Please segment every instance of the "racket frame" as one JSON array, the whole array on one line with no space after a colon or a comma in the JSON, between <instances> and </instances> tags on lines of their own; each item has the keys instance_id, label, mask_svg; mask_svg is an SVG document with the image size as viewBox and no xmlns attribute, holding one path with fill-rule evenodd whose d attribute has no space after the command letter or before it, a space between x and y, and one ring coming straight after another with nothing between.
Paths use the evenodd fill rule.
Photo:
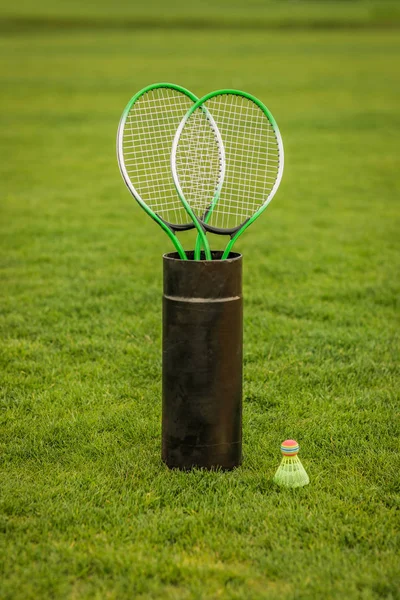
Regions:
<instances>
[{"instance_id":1,"label":"racket frame","mask_svg":"<svg viewBox=\"0 0 400 600\"><path fill-rule=\"evenodd\" d=\"M234 95L244 97L256 104L266 116L274 131L278 145L279 157L279 163L277 176L274 185L265 201L256 211L253 215L235 228L223 229L211 226L207 222L211 215L213 209L217 203L223 184L223 178L218 186L208 209L204 220L199 217L196 217L204 230L213 233L220 235L230 235L231 238L224 251L221 260L228 258L233 246L237 240L243 233L264 211L274 196L280 184L282 178L284 165L284 152L282 138L277 124L272 114L266 106L257 98L249 93L234 89L227 88L211 92L196 101L183 118L176 132L172 147L171 160L171 165L174 182L185 208L189 203L185 197L179 182L176 166L176 153L180 137L186 123L191 116L197 109L202 107L207 101L217 96L228 95ZM217 125L215 129L219 132Z\"/></svg>"},{"instance_id":2,"label":"racket frame","mask_svg":"<svg viewBox=\"0 0 400 600\"><path fill-rule=\"evenodd\" d=\"M163 219L147 205L132 183L124 163L123 142L124 129L127 118L132 107L137 101L137 100L148 92L161 88L165 88L177 91L184 94L195 103L199 99L193 93L180 85L163 82L149 85L137 92L129 101L123 112L118 126L116 147L118 163L121 175L126 185L133 196L146 213L165 231L172 242L181 259L187 260L187 255L182 245L176 235L177 231L189 230L196 226L203 243L207 242L204 230L189 206L189 210L185 207L189 215L192 219L192 223L181 225L173 224L169 223ZM209 256L211 260L211 253L209 249Z\"/></svg>"}]
</instances>

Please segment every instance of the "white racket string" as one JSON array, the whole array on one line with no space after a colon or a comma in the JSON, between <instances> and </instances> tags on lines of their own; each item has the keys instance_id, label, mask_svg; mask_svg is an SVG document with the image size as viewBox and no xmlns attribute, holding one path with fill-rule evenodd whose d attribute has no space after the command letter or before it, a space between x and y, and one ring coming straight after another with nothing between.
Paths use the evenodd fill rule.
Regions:
<instances>
[{"instance_id":1,"label":"white racket string","mask_svg":"<svg viewBox=\"0 0 400 600\"><path fill-rule=\"evenodd\" d=\"M179 182L186 198L197 216L204 218L212 200L221 178L223 158L219 139L215 129L215 123L210 123L210 117L204 109L199 108L190 116L190 125L184 127L181 133L177 165L179 161ZM186 196L187 189L196 190L196 194Z\"/></svg>"},{"instance_id":2,"label":"white racket string","mask_svg":"<svg viewBox=\"0 0 400 600\"><path fill-rule=\"evenodd\" d=\"M125 122L122 139L122 152L124 165L132 186L143 202L165 221L174 225L186 225L191 221L177 194L171 173L170 160L172 143L177 129L183 118L193 104L190 98L177 90L162 87L147 91L137 99L130 109Z\"/></svg>"},{"instance_id":3,"label":"white racket string","mask_svg":"<svg viewBox=\"0 0 400 600\"><path fill-rule=\"evenodd\" d=\"M176 152L176 173L184 195L198 217L202 217L209 207L219 180L220 168L219 158L216 154L215 141L209 127L207 128L207 113L211 114L221 136L225 152L225 176L219 196L209 216L208 224L223 230L238 227L249 218L268 201L278 179L281 156L279 142L273 126L264 112L256 103L246 97L229 93L213 96L191 115L182 129Z\"/></svg>"}]
</instances>

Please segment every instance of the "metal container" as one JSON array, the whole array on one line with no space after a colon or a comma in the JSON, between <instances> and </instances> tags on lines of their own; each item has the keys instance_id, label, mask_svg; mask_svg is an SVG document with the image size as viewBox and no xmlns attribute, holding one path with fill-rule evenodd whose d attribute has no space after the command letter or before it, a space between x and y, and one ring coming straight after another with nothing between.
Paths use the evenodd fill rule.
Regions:
<instances>
[{"instance_id":1,"label":"metal container","mask_svg":"<svg viewBox=\"0 0 400 600\"><path fill-rule=\"evenodd\" d=\"M193 261L193 253L187 253L189 260L181 260L176 252L167 254L163 257L164 282L163 305L163 362L162 459L170 468L189 469L193 467L231 469L241 464L242 450L242 358L243 336L242 271L242 255L233 252L227 260L218 260L223 252L212 252L213 260Z\"/></svg>"}]
</instances>

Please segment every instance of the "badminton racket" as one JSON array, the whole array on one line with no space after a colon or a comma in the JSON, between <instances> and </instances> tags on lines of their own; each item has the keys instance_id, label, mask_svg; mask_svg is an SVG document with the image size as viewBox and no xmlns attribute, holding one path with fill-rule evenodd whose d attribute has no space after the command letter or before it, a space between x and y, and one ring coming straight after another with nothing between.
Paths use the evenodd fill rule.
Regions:
<instances>
[{"instance_id":1,"label":"badminton racket","mask_svg":"<svg viewBox=\"0 0 400 600\"><path fill-rule=\"evenodd\" d=\"M176 188L184 206L190 205L203 230L222 235L229 235L230 239L222 255L222 260L228 257L236 241L242 234L264 211L276 193L283 174L284 154L281 136L275 120L270 112L260 100L250 94L236 90L219 90L208 94L192 105L180 123L173 140L171 156L171 169ZM218 161L209 159L215 154L215 134L216 130L222 141L223 157ZM207 126L207 115L212 115L214 127ZM204 244L203 236L199 236L197 244Z\"/></svg>"},{"instance_id":2,"label":"badminton racket","mask_svg":"<svg viewBox=\"0 0 400 600\"><path fill-rule=\"evenodd\" d=\"M171 147L177 128L190 108L197 101L197 97L188 90L178 85L166 83L158 83L146 87L133 96L122 114L117 133L117 157L121 174L126 185L139 204L145 211L168 235L181 259L187 259L187 255L176 235L177 232L191 229L196 226L198 230L198 234L206 251L207 258L211 259L210 251L207 252L205 234L203 229L192 212L190 206L184 207L177 194L171 174L170 165Z\"/></svg>"}]
</instances>

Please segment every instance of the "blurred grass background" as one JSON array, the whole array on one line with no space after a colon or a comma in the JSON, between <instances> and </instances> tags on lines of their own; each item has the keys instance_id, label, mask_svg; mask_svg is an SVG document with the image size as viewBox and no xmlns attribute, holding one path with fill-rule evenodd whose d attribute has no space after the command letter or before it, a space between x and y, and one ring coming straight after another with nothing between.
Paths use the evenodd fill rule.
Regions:
<instances>
[{"instance_id":1,"label":"blurred grass background","mask_svg":"<svg viewBox=\"0 0 400 600\"><path fill-rule=\"evenodd\" d=\"M400 22L400 8L397 0L254 0L247 2L239 0L200 0L196 2L188 2L184 0L174 0L167 3L157 0L150 0L141 3L124 0L117 0L111 3L105 0L82 2L78 0L65 0L54 2L47 0L25 0L19 3L13 3L7 0L1 11L3 25L21 24L71 26L94 26L109 27L118 26L124 28L143 26L178 27L183 25L199 28L244 27L248 26L260 28L292 26L310 27L314 26L329 27L345 26L362 27L397 26Z\"/></svg>"},{"instance_id":2,"label":"blurred grass background","mask_svg":"<svg viewBox=\"0 0 400 600\"><path fill-rule=\"evenodd\" d=\"M398 2L226 2L193 4L48 2L9 4L1 9L0 69L2 93L0 98L1 264L1 348L0 597L5 598L138 598L142 599L241 598L399 598L398 547L399 466L398 462L399 318L399 164L398 157L400 44ZM236 249L244 253L245 341L243 467L231 473L171 473L160 463L161 287L161 254L172 249L166 236L137 206L120 180L115 155L115 137L119 116L131 95L146 84L161 80L181 83L199 96L214 88L237 87L259 96L276 116L285 143L286 165L281 188L263 217L240 240ZM298 438L311 485L294 493L276 489L270 481L279 463L279 443L288 436ZM194 236L188 232L180 238L192 248Z\"/></svg>"}]
</instances>

